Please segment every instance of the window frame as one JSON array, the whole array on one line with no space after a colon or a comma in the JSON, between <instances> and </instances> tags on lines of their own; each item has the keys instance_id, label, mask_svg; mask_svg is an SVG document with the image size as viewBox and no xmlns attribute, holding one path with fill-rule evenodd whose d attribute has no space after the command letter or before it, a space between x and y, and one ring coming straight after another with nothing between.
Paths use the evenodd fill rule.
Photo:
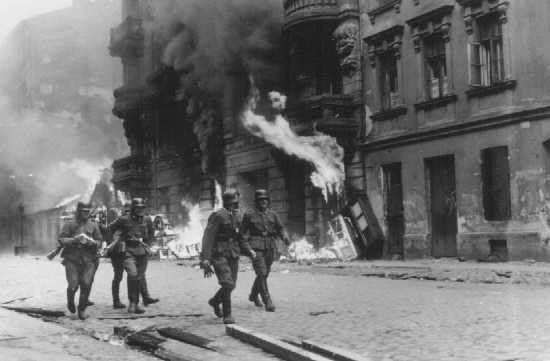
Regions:
<instances>
[{"instance_id":1,"label":"window frame","mask_svg":"<svg viewBox=\"0 0 550 361\"><path fill-rule=\"evenodd\" d=\"M508 146L502 146L490 147L481 150L482 195L484 215L485 220L490 221L507 221L512 218L511 199L510 168L509 159L510 155ZM505 175L499 174L499 170L504 170ZM498 164L500 159L503 164ZM498 208L499 204L504 208Z\"/></svg>"}]
</instances>

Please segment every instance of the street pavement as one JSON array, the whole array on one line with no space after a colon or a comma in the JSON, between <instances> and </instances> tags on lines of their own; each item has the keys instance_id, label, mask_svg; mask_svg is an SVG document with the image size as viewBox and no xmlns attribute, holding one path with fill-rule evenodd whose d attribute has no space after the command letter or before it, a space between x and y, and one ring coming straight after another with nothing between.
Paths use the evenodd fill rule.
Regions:
<instances>
[{"instance_id":1,"label":"street pavement","mask_svg":"<svg viewBox=\"0 0 550 361\"><path fill-rule=\"evenodd\" d=\"M430 261L426 263L375 262L311 265L277 264L271 278L271 289L277 308L276 313L268 313L253 306L246 298L254 276L248 261L242 265L233 299L235 318L240 326L281 338L294 340L307 339L350 350L376 361L397 360L464 360L527 361L550 360L550 288L541 280L550 270L550 265L513 264L485 265ZM161 303L147 307L147 315L159 315L159 317L130 320L99 319L126 316L125 312L112 310L110 291L112 269L109 263L101 263L92 292L92 298L96 305L89 308L91 318L81 322L73 316L58 319L59 324L68 332L68 337L84 343L86 339L94 342L84 348L95 352L72 352L77 359L98 360L99 356L113 348L120 354L132 353L147 360L147 355L97 340L112 340L113 326L125 326L137 330L149 327L180 327L216 341L214 345L224 353L205 355L192 347L176 342L169 342L166 348L202 359L221 360L228 356L241 360L274 360L272 356L228 337L220 320L215 318L206 302L217 289L215 279L205 279L192 262L165 262L150 262L147 274L151 293L161 299ZM65 288L64 269L58 261L48 262L41 258L26 257L0 259L0 303L18 298L31 297L11 304L65 310ZM526 282L485 282L485 273L490 271L508 280L507 271ZM405 274L429 273L435 270L449 276L442 281L432 277L403 279ZM395 278L372 275L373 271L401 275ZM462 280L455 279L455 272L470 275ZM529 281L536 274L537 283ZM116 359L130 359L131 355Z\"/></svg>"}]
</instances>

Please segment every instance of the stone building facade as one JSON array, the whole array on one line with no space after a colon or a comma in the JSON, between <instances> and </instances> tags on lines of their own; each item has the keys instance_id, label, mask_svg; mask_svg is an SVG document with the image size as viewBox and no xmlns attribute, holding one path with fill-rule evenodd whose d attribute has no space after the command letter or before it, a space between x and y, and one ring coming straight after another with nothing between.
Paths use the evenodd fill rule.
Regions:
<instances>
[{"instance_id":1,"label":"stone building facade","mask_svg":"<svg viewBox=\"0 0 550 361\"><path fill-rule=\"evenodd\" d=\"M365 176L365 188L386 237L384 254L411 258L431 256L444 257L529 259L550 260L545 209L549 198L549 161L550 113L549 80L550 46L543 36L549 32L547 17L550 7L547 2L492 0L371 0L361 2L364 92L363 99L372 113L372 129L358 147Z\"/></svg>"}]
</instances>

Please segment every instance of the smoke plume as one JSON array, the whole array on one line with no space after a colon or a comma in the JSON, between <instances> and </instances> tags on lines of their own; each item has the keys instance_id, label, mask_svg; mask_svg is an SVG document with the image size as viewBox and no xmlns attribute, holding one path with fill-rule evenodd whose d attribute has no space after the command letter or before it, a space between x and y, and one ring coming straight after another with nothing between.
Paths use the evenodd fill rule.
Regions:
<instances>
[{"instance_id":1,"label":"smoke plume","mask_svg":"<svg viewBox=\"0 0 550 361\"><path fill-rule=\"evenodd\" d=\"M122 84L119 60L110 57L107 50L109 39L109 28L116 26L121 20L119 1L92 2L84 8L72 7L49 13L21 22L6 39L0 50L0 144L0 189L7 187L14 189L19 196L15 199L0 194L0 213L11 213L20 201L28 212L54 207L77 195L85 198L89 195L103 168L111 166L112 160L128 153L121 122L112 115L113 101L113 89Z\"/></svg>"},{"instance_id":2,"label":"smoke plume","mask_svg":"<svg viewBox=\"0 0 550 361\"><path fill-rule=\"evenodd\" d=\"M187 113L189 119L193 120L193 130L198 139L203 158L203 171L220 165L219 148L223 134L221 134L223 112L229 108L238 114L247 100L248 89L248 78L251 74L262 89L279 89L282 76L282 41L281 37L282 15L282 3L278 0L208 0L174 0L154 3L154 13L155 25L159 33L163 34L165 45L163 59L164 64L175 69L180 75L181 92L188 101Z\"/></svg>"},{"instance_id":3,"label":"smoke plume","mask_svg":"<svg viewBox=\"0 0 550 361\"><path fill-rule=\"evenodd\" d=\"M337 194L342 191L345 178L344 163L343 164L344 151L338 144L335 138L321 133L314 136L299 136L290 128L290 124L281 114L277 114L273 122L269 121L263 116L255 113L256 105L259 97L257 89L253 89L252 95L242 116L243 125L249 132L291 155L296 156L309 162L314 166L315 170L310 177L312 184L323 192L324 198L328 199L328 194ZM274 109L280 111L284 110L286 103L286 97L276 92L270 92L269 97Z\"/></svg>"}]
</instances>

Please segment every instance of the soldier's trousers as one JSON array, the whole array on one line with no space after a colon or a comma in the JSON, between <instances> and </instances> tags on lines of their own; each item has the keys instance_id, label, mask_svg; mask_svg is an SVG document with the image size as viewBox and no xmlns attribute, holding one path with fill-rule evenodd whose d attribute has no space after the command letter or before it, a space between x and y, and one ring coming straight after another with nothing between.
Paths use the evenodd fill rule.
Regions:
<instances>
[{"instance_id":1,"label":"soldier's trousers","mask_svg":"<svg viewBox=\"0 0 550 361\"><path fill-rule=\"evenodd\" d=\"M274 249L265 249L263 250L255 249L256 254L256 258L252 261L253 266L256 276L254 283L251 290L251 297L256 298L260 294L264 298L269 297L269 291L267 287L267 279L270 273L272 264L273 264L277 251Z\"/></svg>"},{"instance_id":2,"label":"soldier's trousers","mask_svg":"<svg viewBox=\"0 0 550 361\"><path fill-rule=\"evenodd\" d=\"M120 302L119 289L120 291L120 284L122 280L124 272L124 255L119 254L111 256L111 263L113 268L114 276L112 282L112 297L114 303Z\"/></svg>"},{"instance_id":3,"label":"soldier's trousers","mask_svg":"<svg viewBox=\"0 0 550 361\"><path fill-rule=\"evenodd\" d=\"M222 304L224 317L230 315L231 315L231 292L235 289L238 275L239 258L229 258L220 256L214 258L212 262L216 276L221 287L217 292L213 298L213 302L217 304Z\"/></svg>"},{"instance_id":4,"label":"soldier's trousers","mask_svg":"<svg viewBox=\"0 0 550 361\"><path fill-rule=\"evenodd\" d=\"M68 293L74 295L79 287L80 291L78 310L83 310L86 308L88 300L96 269L97 269L95 261L76 261L67 259L63 261L66 272L66 278L68 283L68 287L67 289Z\"/></svg>"},{"instance_id":5,"label":"soldier's trousers","mask_svg":"<svg viewBox=\"0 0 550 361\"><path fill-rule=\"evenodd\" d=\"M139 300L139 295L141 286L141 282L145 279L145 273L147 266L148 259L146 255L140 255L136 256L128 252L126 252L123 263L125 269L127 274L128 294L129 302L138 304Z\"/></svg>"}]
</instances>

